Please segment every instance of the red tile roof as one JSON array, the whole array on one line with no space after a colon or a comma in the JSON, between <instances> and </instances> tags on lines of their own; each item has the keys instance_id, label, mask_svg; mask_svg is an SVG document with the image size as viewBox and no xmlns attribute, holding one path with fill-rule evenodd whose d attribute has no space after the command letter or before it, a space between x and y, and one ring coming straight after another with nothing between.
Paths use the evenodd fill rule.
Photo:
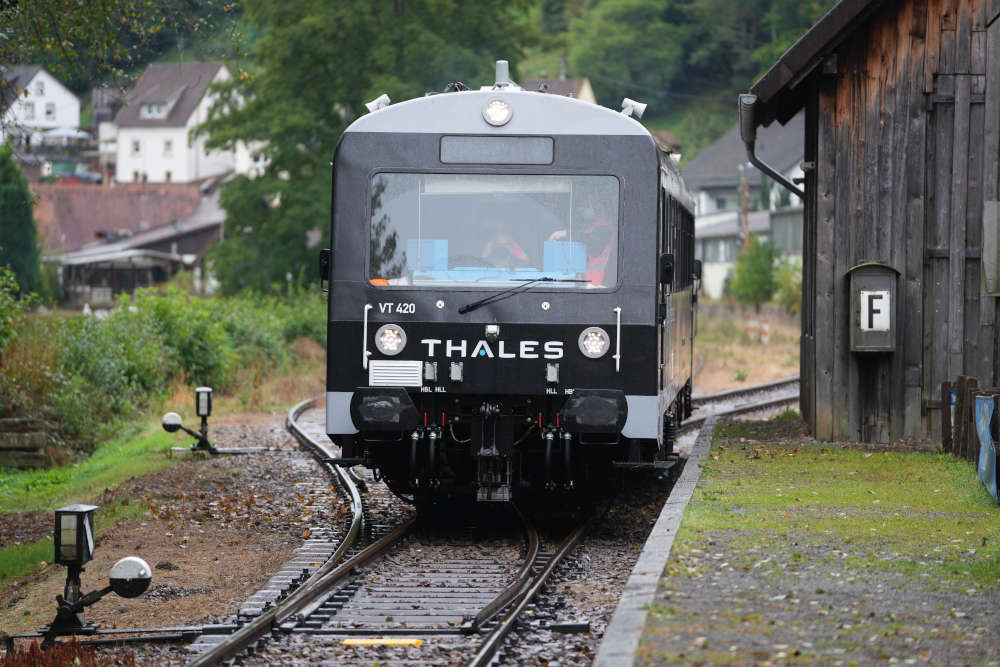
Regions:
<instances>
[{"instance_id":1,"label":"red tile roof","mask_svg":"<svg viewBox=\"0 0 1000 667\"><path fill-rule=\"evenodd\" d=\"M188 217L195 211L202 196L198 184L125 184L107 187L85 184L33 183L29 185L36 198L35 214L44 254L59 254L77 250L100 240L96 234L100 231L134 234Z\"/></svg>"}]
</instances>

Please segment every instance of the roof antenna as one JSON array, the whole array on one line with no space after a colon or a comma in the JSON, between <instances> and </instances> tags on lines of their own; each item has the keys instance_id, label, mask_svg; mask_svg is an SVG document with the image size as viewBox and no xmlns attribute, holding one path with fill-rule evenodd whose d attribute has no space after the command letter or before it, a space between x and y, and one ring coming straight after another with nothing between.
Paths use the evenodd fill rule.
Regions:
<instances>
[{"instance_id":1,"label":"roof antenna","mask_svg":"<svg viewBox=\"0 0 1000 667\"><path fill-rule=\"evenodd\" d=\"M496 60L496 71L494 88L506 88L521 89L514 81L510 79L509 72L509 62L506 60Z\"/></svg>"}]
</instances>

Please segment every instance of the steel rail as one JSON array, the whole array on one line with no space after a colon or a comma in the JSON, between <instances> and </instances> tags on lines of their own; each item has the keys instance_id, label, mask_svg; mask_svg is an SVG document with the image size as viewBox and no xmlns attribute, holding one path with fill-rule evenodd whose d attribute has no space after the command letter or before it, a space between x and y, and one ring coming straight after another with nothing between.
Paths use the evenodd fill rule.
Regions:
<instances>
[{"instance_id":1,"label":"steel rail","mask_svg":"<svg viewBox=\"0 0 1000 667\"><path fill-rule=\"evenodd\" d=\"M716 416L721 417L734 416L769 409L798 402L800 397L799 394L788 394L777 397L754 403L750 403L739 405L731 409L715 413L711 415L704 415L690 418L681 424L679 431L685 432L698 427L710 416Z\"/></svg>"},{"instance_id":2,"label":"steel rail","mask_svg":"<svg viewBox=\"0 0 1000 667\"><path fill-rule=\"evenodd\" d=\"M523 523L527 541L524 564L513 583L506 588L480 611L469 624L463 627L463 631L470 633L478 632L481 627L492 618L516 596L519 592L523 590L530 578L540 549L540 539L536 528L533 523L515 504L514 509Z\"/></svg>"},{"instance_id":3,"label":"steel rail","mask_svg":"<svg viewBox=\"0 0 1000 667\"><path fill-rule=\"evenodd\" d=\"M283 601L260 615L218 645L198 656L188 664L196 667L219 664L238 655L253 643L328 591L331 586L348 574L353 568L369 559L408 533L416 520L411 519L339 567L338 563L357 539L363 518L363 506L358 488L344 468L333 464L324 463L335 473L350 496L353 517L348 533L330 559L313 574L310 578ZM293 407L288 413L287 426L294 436L319 459L331 459L335 454L328 447L312 438L302 430L297 421L303 412L315 404L316 399L308 399Z\"/></svg>"},{"instance_id":4,"label":"steel rail","mask_svg":"<svg viewBox=\"0 0 1000 667\"><path fill-rule=\"evenodd\" d=\"M700 407L705 405L733 399L742 396L772 390L780 389L799 382L800 376L796 375L790 377L756 385L728 390L721 392L699 396L692 399L695 406Z\"/></svg>"},{"instance_id":5,"label":"steel rail","mask_svg":"<svg viewBox=\"0 0 1000 667\"><path fill-rule=\"evenodd\" d=\"M589 519L580 523L563 541L546 565L534 578L529 587L516 598L513 608L497 625L484 640L474 658L468 663L468 667L484 667L490 663L506 637L513 628L517 620L548 580L551 575L564 557L574 549L583 535L600 513L594 513Z\"/></svg>"}]
</instances>

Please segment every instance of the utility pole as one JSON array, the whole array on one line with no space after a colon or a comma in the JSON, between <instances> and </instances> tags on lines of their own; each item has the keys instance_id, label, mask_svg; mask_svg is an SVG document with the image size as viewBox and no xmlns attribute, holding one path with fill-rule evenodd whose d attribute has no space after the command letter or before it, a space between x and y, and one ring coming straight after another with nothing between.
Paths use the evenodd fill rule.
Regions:
<instances>
[{"instance_id":1,"label":"utility pole","mask_svg":"<svg viewBox=\"0 0 1000 667\"><path fill-rule=\"evenodd\" d=\"M744 163L740 163L738 167L740 183L741 203L741 211L743 227L743 247L744 251L748 251L750 246L749 225L749 181Z\"/></svg>"}]
</instances>

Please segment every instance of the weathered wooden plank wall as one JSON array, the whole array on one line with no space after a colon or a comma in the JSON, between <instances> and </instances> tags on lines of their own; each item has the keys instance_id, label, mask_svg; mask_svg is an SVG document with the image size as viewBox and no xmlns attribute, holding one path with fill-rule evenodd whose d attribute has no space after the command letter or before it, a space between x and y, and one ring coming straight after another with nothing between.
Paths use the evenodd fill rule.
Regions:
<instances>
[{"instance_id":1,"label":"weathered wooden plank wall","mask_svg":"<svg viewBox=\"0 0 1000 667\"><path fill-rule=\"evenodd\" d=\"M830 67L817 68L807 110L807 156L814 156L818 168L808 179L804 284L803 377L813 384L802 409L817 438L874 441L937 437L940 383L964 374L979 377L981 385L997 385L997 299L980 295L983 200L996 200L1000 189L1000 0L897 0L885 3L836 49L836 76L822 73ZM890 354L850 353L847 269L865 260L879 260L901 271L896 308L897 352Z\"/></svg>"}]
</instances>

